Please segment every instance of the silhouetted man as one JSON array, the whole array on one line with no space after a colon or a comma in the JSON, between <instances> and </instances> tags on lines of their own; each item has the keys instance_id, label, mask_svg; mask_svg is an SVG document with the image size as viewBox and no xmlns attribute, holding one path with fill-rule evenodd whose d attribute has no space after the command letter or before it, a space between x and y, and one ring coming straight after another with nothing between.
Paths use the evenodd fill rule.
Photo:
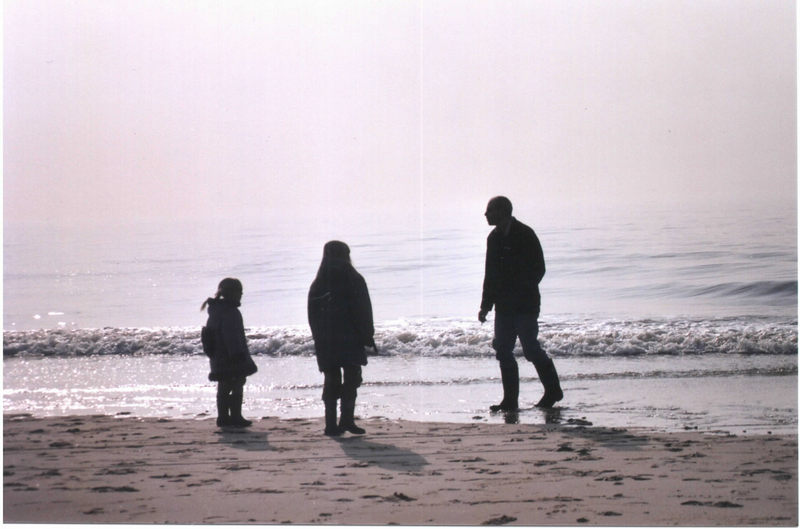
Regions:
<instances>
[{"instance_id":1,"label":"silhouetted man","mask_svg":"<svg viewBox=\"0 0 800 529\"><path fill-rule=\"evenodd\" d=\"M490 407L491 411L514 411L518 409L519 382L518 364L512 352L519 336L525 358L534 364L546 392L536 406L549 409L563 397L556 369L552 361L541 347L538 340L538 318L540 310L540 294L538 285L545 273L545 264L542 249L535 231L512 216L512 204L508 198L499 196L489 200L485 214L488 224L495 227L488 236L482 300L478 320L485 323L487 314L494 305L495 313L493 347L500 365L504 394L502 403Z\"/></svg>"}]
</instances>

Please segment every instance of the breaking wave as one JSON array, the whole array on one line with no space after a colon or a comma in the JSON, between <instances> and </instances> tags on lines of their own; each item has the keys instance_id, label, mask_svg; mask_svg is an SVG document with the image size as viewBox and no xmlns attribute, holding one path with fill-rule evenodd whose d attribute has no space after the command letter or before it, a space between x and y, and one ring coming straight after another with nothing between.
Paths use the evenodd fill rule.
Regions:
<instances>
[{"instance_id":1,"label":"breaking wave","mask_svg":"<svg viewBox=\"0 0 800 529\"><path fill-rule=\"evenodd\" d=\"M553 356L583 357L665 355L739 354L797 355L797 321L739 318L712 320L638 320L541 322L540 339L545 349ZM5 331L3 338L3 357L63 357L111 355L202 355L198 328L103 328L18 331ZM462 320L443 320L402 321L390 322L376 326L377 355L462 357L481 356L491 352L492 327ZM308 327L290 327L248 328L247 333L248 342L253 355L277 356L313 355L314 347Z\"/></svg>"}]
</instances>

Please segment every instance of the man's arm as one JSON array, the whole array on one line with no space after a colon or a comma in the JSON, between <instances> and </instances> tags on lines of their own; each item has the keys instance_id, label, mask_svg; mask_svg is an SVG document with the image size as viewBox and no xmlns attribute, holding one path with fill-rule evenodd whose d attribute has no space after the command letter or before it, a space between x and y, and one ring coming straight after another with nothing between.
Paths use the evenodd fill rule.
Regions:
<instances>
[{"instance_id":1,"label":"man's arm","mask_svg":"<svg viewBox=\"0 0 800 529\"><path fill-rule=\"evenodd\" d=\"M538 238L533 230L531 230L532 239L530 245L532 267L533 279L536 285L540 283L544 276L546 271L542 247Z\"/></svg>"},{"instance_id":2,"label":"man's arm","mask_svg":"<svg viewBox=\"0 0 800 529\"><path fill-rule=\"evenodd\" d=\"M497 256L496 246L493 242L491 235L487 240L487 245L485 267L481 305L478 318L481 323L485 322L487 313L492 310L496 297Z\"/></svg>"}]
</instances>

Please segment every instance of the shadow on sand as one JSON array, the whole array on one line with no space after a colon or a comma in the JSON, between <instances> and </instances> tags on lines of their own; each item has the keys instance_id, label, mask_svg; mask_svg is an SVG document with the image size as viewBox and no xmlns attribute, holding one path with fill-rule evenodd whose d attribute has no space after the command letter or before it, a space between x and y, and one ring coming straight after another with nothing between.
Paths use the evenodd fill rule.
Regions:
<instances>
[{"instance_id":1,"label":"shadow on sand","mask_svg":"<svg viewBox=\"0 0 800 529\"><path fill-rule=\"evenodd\" d=\"M428 464L427 460L414 452L391 445L378 443L366 440L362 437L343 437L335 438L349 458L375 465L388 470L413 472L418 471Z\"/></svg>"},{"instance_id":2,"label":"shadow on sand","mask_svg":"<svg viewBox=\"0 0 800 529\"><path fill-rule=\"evenodd\" d=\"M570 418L565 420L562 416L562 411L560 407L555 407L548 409L534 409L542 415L543 423L547 425L558 426L560 431L567 435L586 439L615 450L623 450L634 451L651 444L653 440L648 436L635 434L624 428L613 428L593 425L588 421ZM504 422L508 424L519 424L519 412L502 412Z\"/></svg>"},{"instance_id":3,"label":"shadow on sand","mask_svg":"<svg viewBox=\"0 0 800 529\"><path fill-rule=\"evenodd\" d=\"M586 439L613 450L637 451L644 447L652 444L652 440L649 436L633 434L629 431L622 428L611 428L599 426L574 426L566 425L560 430L565 434Z\"/></svg>"},{"instance_id":4,"label":"shadow on sand","mask_svg":"<svg viewBox=\"0 0 800 529\"><path fill-rule=\"evenodd\" d=\"M235 448L251 451L266 451L273 450L268 443L267 438L267 432L240 428L224 427L217 431L221 443L227 444Z\"/></svg>"}]
</instances>

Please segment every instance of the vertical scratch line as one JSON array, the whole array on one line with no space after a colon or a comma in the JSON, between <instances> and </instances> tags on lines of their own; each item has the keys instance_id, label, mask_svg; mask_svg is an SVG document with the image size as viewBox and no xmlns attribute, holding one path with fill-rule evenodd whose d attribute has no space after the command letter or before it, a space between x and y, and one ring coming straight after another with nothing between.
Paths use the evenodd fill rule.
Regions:
<instances>
[{"instance_id":1,"label":"vertical scratch line","mask_svg":"<svg viewBox=\"0 0 800 529\"><path fill-rule=\"evenodd\" d=\"M420 279L419 302L419 318L424 314L424 292L425 288L424 273L424 159L424 7L423 9L424 0L419 0L419 93L419 118L420 122L419 127L419 169L420 173L419 177L420 223L420 268L419 275Z\"/></svg>"}]
</instances>

